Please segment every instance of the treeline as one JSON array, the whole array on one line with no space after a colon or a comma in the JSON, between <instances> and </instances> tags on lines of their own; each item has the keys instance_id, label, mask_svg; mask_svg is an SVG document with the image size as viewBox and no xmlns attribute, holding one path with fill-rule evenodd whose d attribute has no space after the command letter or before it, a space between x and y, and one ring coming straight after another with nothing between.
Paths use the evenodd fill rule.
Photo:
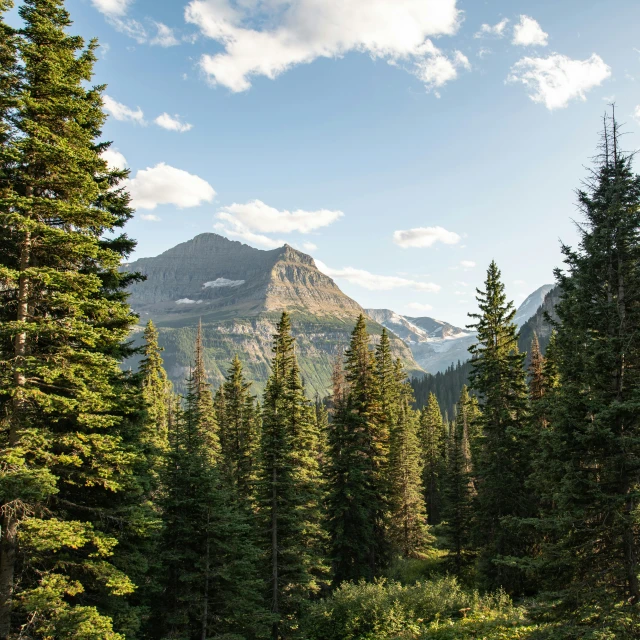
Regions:
<instances>
[{"instance_id":1,"label":"treeline","mask_svg":"<svg viewBox=\"0 0 640 640\"><path fill-rule=\"evenodd\" d=\"M512 606L506 594L526 602L532 638L635 638L639 636L640 440L640 179L619 147L620 132L614 118L605 119L601 155L578 199L584 216L578 249L563 246L565 269L556 272L560 292L555 329L544 358L534 340L527 371L498 267L491 262L473 321L479 340L473 349L469 382L444 420L435 393L429 393L423 410L415 410L415 395L400 362L391 357L387 333L371 351L363 317L358 320L344 358L335 364L331 413L305 396L287 313L282 314L274 339L270 378L262 398L256 399L236 357L221 388L209 386L199 330L184 395L177 398L166 378L155 326L147 324L139 371L122 371L118 365L134 351L128 340L138 320L127 304L126 287L139 276L119 270L136 244L120 231L133 214L122 181L129 173L108 167L101 154L110 144L101 141L103 86L90 86L97 45L68 34L70 20L61 0L25 0L19 10L24 26L19 30L0 24L0 639L179 639L338 638L449 637L440 616L469 630L467 637L525 638L511 627L526 614ZM473 626L474 617L503 616L508 627L493 637ZM421 568L411 584L385 583L400 566ZM429 571L452 576L414 584Z\"/></svg>"}]
</instances>

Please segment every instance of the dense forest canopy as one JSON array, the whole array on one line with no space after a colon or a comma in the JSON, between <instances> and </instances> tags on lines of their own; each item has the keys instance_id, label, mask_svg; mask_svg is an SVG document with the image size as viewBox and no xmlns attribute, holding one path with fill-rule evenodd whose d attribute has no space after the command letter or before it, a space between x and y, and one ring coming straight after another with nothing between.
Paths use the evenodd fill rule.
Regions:
<instances>
[{"instance_id":1,"label":"dense forest canopy","mask_svg":"<svg viewBox=\"0 0 640 640\"><path fill-rule=\"evenodd\" d=\"M91 86L97 43L70 34L71 20L62 0L25 0L18 8L24 25L18 31L0 20L0 639L191 640L449 638L636 638L640 636L640 179L633 171L632 157L620 150L621 132L613 111L604 118L598 156L577 196L581 214L579 246L563 246L564 265L556 270L555 311L543 346L533 332L524 350L498 264L490 263L470 326L478 332L470 361L435 377L410 381L385 329L373 349L363 314L355 323L347 351L334 362L330 401L313 401L306 395L288 313L282 313L273 337L270 376L261 397L255 396L238 357L230 363L224 383L212 389L203 354L202 330L198 330L182 396L176 395L165 373L157 328L148 321L136 371L123 371L119 365L134 354L129 339L137 319L127 304L127 287L141 278L120 268L136 244L121 230L133 214L123 181L129 173L109 167L101 155L111 144L102 140L104 86ZM12 5L0 0L1 17Z\"/></svg>"}]
</instances>

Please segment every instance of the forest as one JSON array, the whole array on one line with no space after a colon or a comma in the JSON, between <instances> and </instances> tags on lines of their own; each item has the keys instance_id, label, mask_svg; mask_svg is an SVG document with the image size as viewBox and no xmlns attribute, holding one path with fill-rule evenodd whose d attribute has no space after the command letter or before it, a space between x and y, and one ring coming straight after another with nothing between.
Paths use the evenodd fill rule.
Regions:
<instances>
[{"instance_id":1,"label":"forest","mask_svg":"<svg viewBox=\"0 0 640 640\"><path fill-rule=\"evenodd\" d=\"M497 263L490 263L469 324L478 333L469 364L451 368L463 391L439 406L435 379L411 382L391 351L386 330L373 349L363 315L354 327L349 348L335 362L329 398L307 398L287 312L282 313L273 342L271 372L264 394L257 398L237 356L218 389L209 384L199 331L183 395L176 395L164 369L156 326L146 323L143 347L134 347L130 335L139 320L127 303L127 287L142 277L121 268L136 246L123 229L134 214L124 183L129 171L110 168L101 155L112 143L102 140L104 86L91 85L98 44L73 34L63 0L24 0L19 9L24 26L17 30L1 19L13 3L0 0L0 639L87 640L276 640L631 639L640 637L640 178L633 170L633 155L621 150L622 130L612 110L603 118L596 158L578 191L580 245L562 247L564 262L555 272L559 295L551 340L543 355L535 335L527 354L519 348L513 308ZM119 366L136 351L142 358L134 371Z\"/></svg>"}]
</instances>

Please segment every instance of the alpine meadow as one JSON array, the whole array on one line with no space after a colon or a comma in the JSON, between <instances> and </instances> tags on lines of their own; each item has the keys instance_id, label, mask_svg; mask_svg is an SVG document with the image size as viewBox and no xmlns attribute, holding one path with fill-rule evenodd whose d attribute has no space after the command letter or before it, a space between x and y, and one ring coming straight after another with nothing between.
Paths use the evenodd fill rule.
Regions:
<instances>
[{"instance_id":1,"label":"alpine meadow","mask_svg":"<svg viewBox=\"0 0 640 640\"><path fill-rule=\"evenodd\" d=\"M0 640L631 640L640 638L640 176L634 169L640 122L639 8L633 0L565 2L434 0L0 0Z\"/></svg>"}]
</instances>

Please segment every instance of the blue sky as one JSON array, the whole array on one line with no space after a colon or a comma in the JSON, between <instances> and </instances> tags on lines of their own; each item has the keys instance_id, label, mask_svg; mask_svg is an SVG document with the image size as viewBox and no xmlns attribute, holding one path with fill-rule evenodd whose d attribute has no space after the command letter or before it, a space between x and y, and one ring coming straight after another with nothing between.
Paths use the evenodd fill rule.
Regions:
<instances>
[{"instance_id":1,"label":"blue sky","mask_svg":"<svg viewBox=\"0 0 640 640\"><path fill-rule=\"evenodd\" d=\"M260 248L270 248L282 240L312 254L345 292L366 307L390 308L408 315L431 315L462 326L474 306L473 287L481 284L488 261L496 259L512 298L518 303L532 290L553 280L552 269L560 263L559 239L574 245L575 192L597 145L601 116L614 98L620 120L626 124L626 148L640 148L640 4L635 0L486 0L205 0L162 2L147 0L68 0L76 32L103 44L95 80L108 85L110 117L104 134L132 172L131 190L139 209L127 232L139 241L136 257L155 255L202 232L215 231Z\"/></svg>"}]
</instances>

